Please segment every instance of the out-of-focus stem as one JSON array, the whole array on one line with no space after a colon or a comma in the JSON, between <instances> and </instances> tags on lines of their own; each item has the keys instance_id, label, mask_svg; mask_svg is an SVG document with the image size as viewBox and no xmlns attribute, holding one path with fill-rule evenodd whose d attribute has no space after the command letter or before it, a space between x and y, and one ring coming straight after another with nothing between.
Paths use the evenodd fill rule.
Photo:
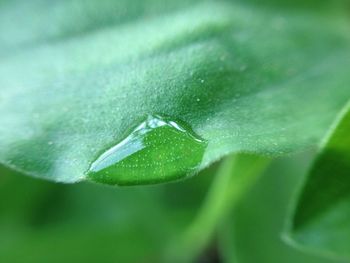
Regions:
<instances>
[{"instance_id":1,"label":"out-of-focus stem","mask_svg":"<svg viewBox=\"0 0 350 263\"><path fill-rule=\"evenodd\" d=\"M196 218L184 234L177 247L177 253L172 253L173 262L193 262L196 257L201 253L212 238L217 226L225 216L237 203L243 195L256 180L266 167L269 162L269 158L243 154L239 154L230 156L223 160L220 166L205 200Z\"/></svg>"}]
</instances>

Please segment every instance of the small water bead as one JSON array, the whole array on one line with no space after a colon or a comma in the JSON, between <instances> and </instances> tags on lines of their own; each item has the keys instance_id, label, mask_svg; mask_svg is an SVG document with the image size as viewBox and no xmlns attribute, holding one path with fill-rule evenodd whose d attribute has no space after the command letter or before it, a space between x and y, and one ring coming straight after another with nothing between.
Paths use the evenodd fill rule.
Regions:
<instances>
[{"instance_id":1,"label":"small water bead","mask_svg":"<svg viewBox=\"0 0 350 263\"><path fill-rule=\"evenodd\" d=\"M181 121L174 121L173 119L156 115L151 115L135 129L124 139L112 147L108 149L93 162L88 172L88 177L93 181L114 185L126 185L149 184L174 180L190 175L196 170L202 159L207 143L206 141L193 132L189 125Z\"/></svg>"}]
</instances>

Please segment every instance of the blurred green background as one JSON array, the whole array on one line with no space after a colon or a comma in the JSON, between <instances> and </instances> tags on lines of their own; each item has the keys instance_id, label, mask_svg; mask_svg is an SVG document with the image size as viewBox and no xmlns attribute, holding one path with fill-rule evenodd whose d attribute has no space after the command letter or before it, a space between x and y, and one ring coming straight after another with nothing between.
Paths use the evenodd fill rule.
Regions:
<instances>
[{"instance_id":1,"label":"blurred green background","mask_svg":"<svg viewBox=\"0 0 350 263\"><path fill-rule=\"evenodd\" d=\"M72 185L56 184L12 173L1 167L0 187L0 262L25 262L29 263L54 262L177 262L176 257L192 249L176 250L180 246L180 238L193 223L214 177L218 163L194 177L182 182L161 185L119 188L86 183ZM312 153L275 160L234 209L230 209L218 222L216 231L203 250L197 256L195 262L241 262L246 263L301 262L320 263L333 262L300 252L284 244L280 238L290 199L309 165Z\"/></svg>"}]
</instances>

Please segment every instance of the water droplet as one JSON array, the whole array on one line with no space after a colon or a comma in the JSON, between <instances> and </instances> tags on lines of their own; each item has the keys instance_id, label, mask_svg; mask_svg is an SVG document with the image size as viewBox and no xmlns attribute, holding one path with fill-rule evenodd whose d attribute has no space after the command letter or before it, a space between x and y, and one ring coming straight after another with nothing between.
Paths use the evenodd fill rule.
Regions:
<instances>
[{"instance_id":1,"label":"water droplet","mask_svg":"<svg viewBox=\"0 0 350 263\"><path fill-rule=\"evenodd\" d=\"M192 174L201 162L207 143L206 141L193 132L191 128L184 122L165 117L151 115L135 129L124 139L100 155L92 164L88 172L88 177L94 181L114 185L126 185L149 184L179 179Z\"/></svg>"}]
</instances>

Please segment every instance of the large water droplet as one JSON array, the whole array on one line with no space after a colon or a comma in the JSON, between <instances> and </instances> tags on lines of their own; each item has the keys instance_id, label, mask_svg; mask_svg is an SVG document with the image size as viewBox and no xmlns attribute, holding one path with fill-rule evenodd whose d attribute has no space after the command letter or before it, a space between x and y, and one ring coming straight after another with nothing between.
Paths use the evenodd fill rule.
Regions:
<instances>
[{"instance_id":1,"label":"large water droplet","mask_svg":"<svg viewBox=\"0 0 350 263\"><path fill-rule=\"evenodd\" d=\"M149 184L174 180L193 174L201 161L207 144L207 142L194 133L188 125L180 121L175 121L170 118L152 115L150 116L135 129L123 140L103 153L91 166L88 172L88 177L94 181L114 185L126 185Z\"/></svg>"}]
</instances>

